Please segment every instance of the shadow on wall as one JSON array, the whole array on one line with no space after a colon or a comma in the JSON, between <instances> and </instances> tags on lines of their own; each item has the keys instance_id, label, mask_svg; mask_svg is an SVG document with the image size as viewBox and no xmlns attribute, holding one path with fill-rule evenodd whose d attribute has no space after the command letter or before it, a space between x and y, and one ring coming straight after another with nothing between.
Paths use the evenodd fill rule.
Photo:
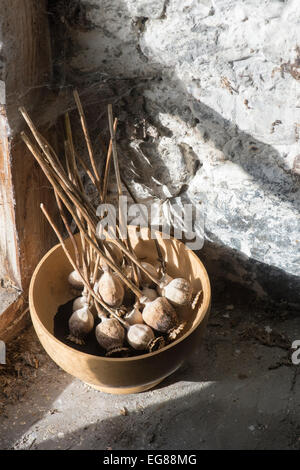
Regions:
<instances>
[{"instance_id":1,"label":"shadow on wall","mask_svg":"<svg viewBox=\"0 0 300 470\"><path fill-rule=\"evenodd\" d=\"M283 201L288 203L300 213L300 203L299 190L300 176L287 168L283 157L270 145L260 141L239 129L237 125L224 118L211 108L193 98L186 90L181 81L173 80L170 84L171 88L176 90L177 95L185 98L186 107L174 109L174 103L171 98L163 102L161 108L157 107L157 114L153 122L157 127L161 136L171 137L173 133L170 129L163 127L159 121L158 115L161 111L172 116L195 128L199 135L199 140L208 144L213 148L221 150L224 156L222 160L216 163L222 163L230 161L239 165L258 183L267 195L274 194ZM153 159L154 149L157 154L156 139L148 136L145 143L141 144L139 153L132 152L133 161L131 175L136 180L148 186L154 176L159 181L162 175L155 173L155 163ZM132 99L137 99L135 90L132 90L131 95ZM129 110L129 115L134 120L135 116ZM149 115L144 111L144 117L149 119ZM129 167L124 165L124 170L130 171ZM143 178L146 169L147 179ZM141 160L143 153L147 158ZM155 87L155 79L151 83ZM156 82L161 84L161 78ZM147 91L147 85L142 91ZM167 172L167 166L163 169ZM163 165L163 160L159 163Z\"/></svg>"},{"instance_id":2,"label":"shadow on wall","mask_svg":"<svg viewBox=\"0 0 300 470\"><path fill-rule=\"evenodd\" d=\"M199 133L199 139L203 139L213 147L223 152L225 161L230 161L241 166L262 189L266 196L274 196L292 208L295 213L295 220L289 220L291 230L296 234L299 223L298 215L300 207L299 186L300 179L298 175L286 169L284 160L273 147L254 138L204 104L190 97L180 81L172 81L172 88L176 88L177 94L186 97L186 102L198 117L193 116L189 108L175 108L171 98L164 101L161 108L157 107L157 115L153 117L153 123L159 129L160 135L170 137L173 132L160 124L158 116L159 112L167 113L196 128ZM240 251L224 245L217 236L206 229L206 240L203 248L198 254L205 262L211 277L225 277L232 281L244 284L261 296L267 296L276 302L284 300L290 303L300 304L300 277L289 274L283 270L258 260L266 249L263 245L263 240L257 239L257 259L248 257ZM149 188L153 197L157 197L157 186L153 179L162 183L172 180L168 167L164 164L164 160L160 159L158 169L157 156L159 150L156 138L146 137L146 142L140 143L138 150L128 149L122 142L121 164L127 183L134 181ZM256 224L256 233L268 232L268 238L272 241L272 224L278 225L275 200L273 218L269 221L258 213L255 219L244 214L241 209L239 213L225 214L230 221L230 230L233 236L238 232L240 238L245 230ZM185 203L194 203L187 194L188 184L184 184L179 193ZM286 225L282 228L287 232L282 234L282 259L285 251L284 237L289 244L290 229ZM134 101L139 100L134 89L130 98ZM128 165L128 157L124 156L124 151L129 152L131 161ZM149 118L146 104L145 119ZM199 187L200 198L205 196ZM133 113L130 117L134 122L135 117ZM264 210L263 199L260 210ZM247 201L251 205L251 195ZM199 170L196 164L195 173Z\"/></svg>"},{"instance_id":3,"label":"shadow on wall","mask_svg":"<svg viewBox=\"0 0 300 470\"><path fill-rule=\"evenodd\" d=\"M148 79L141 85L141 77L132 79L128 93L124 92L124 77L120 82L123 89L122 94L115 83L115 112L120 118L120 151L121 166L128 183L133 180L148 188L153 197L161 196L159 186L167 181L172 185L172 176L162 157L157 161L157 155L160 151L157 138L149 135L143 136L135 149L127 147L128 137L132 138L131 132L140 126L143 119L149 120L149 114L160 136L172 137L172 130L160 125L159 112L166 113L188 125L198 133L200 141L214 149L222 151L213 163L220 167L229 161L239 165L260 188L264 195L270 198L274 195L270 220L264 215L260 217L259 210L253 215L249 216L243 212L242 205L247 204L251 206L253 200L250 193L241 204L241 208L234 212L232 208L224 208L224 219L213 223L223 225L223 229L231 232L236 244L230 247L224 244L215 233L206 231L207 241L199 254L209 266L210 275L224 277L244 284L262 296L266 295L277 302L282 299L292 303L300 303L299 277L289 274L284 270L263 262L268 243L264 239L263 233L267 233L267 238L277 246L280 260L284 259L286 249L293 250L289 236L297 232L300 205L299 188L299 175L288 169L284 159L272 146L261 141L241 130L233 123L191 95L182 81L177 77L174 70L157 61L153 66L153 77ZM103 103L103 98L93 83L104 75L109 82L109 67L103 59L103 70L93 70L90 75L78 71L79 75L72 73L71 67L67 68L65 77L70 84L80 81L87 84L95 98L91 99L87 93L87 101L94 103L98 100ZM251 246L251 258L245 257L239 245L244 233L251 227L256 247ZM284 225L280 227L280 222L276 209L282 202L294 212L295 218L284 221ZM144 102L143 94L156 86L160 91L160 101L149 104L149 99ZM115 58L114 63L120 63L120 70L126 69L126 63L129 59L128 54L134 52L134 45L130 45L129 49ZM192 173L201 172L202 163L201 156L189 152L188 159L194 159ZM189 182L188 178L175 195L179 194L187 202L191 202L187 193ZM121 34L116 29L109 37L118 45L122 44ZM143 59L148 75L151 65L144 54ZM136 55L142 57L137 36ZM175 98L182 95L182 104L178 105ZM262 195L260 211L264 211L264 200ZM105 29L98 28L99 35L105 35ZM216 198L223 189L219 187L215 192ZM206 196L199 187L199 198ZM123 21L130 21L131 14L128 10L128 17ZM122 2L122 11L127 8L126 3ZM147 18L143 18L143 29L146 23ZM68 57L63 57L64 66ZM128 153L131 161L128 165ZM238 198L242 192L236 192Z\"/></svg>"},{"instance_id":4,"label":"shadow on wall","mask_svg":"<svg viewBox=\"0 0 300 470\"><path fill-rule=\"evenodd\" d=\"M300 284L299 277L291 275L280 269L255 260L250 258L238 251L230 248L219 242L213 242L205 241L203 249L197 253L200 258L203 262L206 268L213 286L222 279L229 281L228 286L231 289L239 289L238 284L242 284L245 288L249 289L263 299L268 295L268 301L276 303L275 307L282 308L289 306L293 309L298 309L300 302Z\"/></svg>"}]
</instances>

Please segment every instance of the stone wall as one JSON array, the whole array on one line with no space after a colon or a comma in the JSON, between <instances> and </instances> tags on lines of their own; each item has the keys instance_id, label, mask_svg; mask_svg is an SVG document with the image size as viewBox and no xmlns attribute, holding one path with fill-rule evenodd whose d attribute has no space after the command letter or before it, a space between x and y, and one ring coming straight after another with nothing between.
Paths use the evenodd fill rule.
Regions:
<instances>
[{"instance_id":1,"label":"stone wall","mask_svg":"<svg viewBox=\"0 0 300 470\"><path fill-rule=\"evenodd\" d=\"M300 302L299 278L300 244L299 200L300 150L300 2L296 0L88 0L61 2L52 30L62 32L66 47L54 49L55 70L62 86L73 84L86 87L114 79L114 104L120 116L120 132L121 164L128 184L142 202L157 198L170 205L179 198L202 208L205 215L205 244L199 254L205 261L212 276L220 276L246 285L262 296L267 295L277 301ZM123 91L126 80L131 84Z\"/></svg>"}]
</instances>

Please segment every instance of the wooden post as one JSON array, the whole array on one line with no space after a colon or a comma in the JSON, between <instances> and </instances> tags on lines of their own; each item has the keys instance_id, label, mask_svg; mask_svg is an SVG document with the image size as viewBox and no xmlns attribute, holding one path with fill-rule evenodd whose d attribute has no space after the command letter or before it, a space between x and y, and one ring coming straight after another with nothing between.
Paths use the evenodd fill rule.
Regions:
<instances>
[{"instance_id":1,"label":"wooden post","mask_svg":"<svg viewBox=\"0 0 300 470\"><path fill-rule=\"evenodd\" d=\"M39 113L43 113L42 104L50 94L49 87L51 80L51 54L46 5L45 0L0 0L0 42L2 46L0 58L0 339L6 340L14 336L21 327L28 308L27 296L30 279L34 269L43 254L57 241L40 211L39 205L41 201L56 215L56 209L54 196L49 184L34 160L18 137L20 131L25 125L18 111L19 106L24 105L38 122ZM48 137L53 136L55 130L49 130Z\"/></svg>"}]
</instances>

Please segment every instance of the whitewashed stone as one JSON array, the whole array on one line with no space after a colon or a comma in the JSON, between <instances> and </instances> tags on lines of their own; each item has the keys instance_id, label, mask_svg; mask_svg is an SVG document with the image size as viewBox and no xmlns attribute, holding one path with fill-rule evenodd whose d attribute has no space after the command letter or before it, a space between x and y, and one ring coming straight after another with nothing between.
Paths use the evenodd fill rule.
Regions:
<instances>
[{"instance_id":1,"label":"whitewashed stone","mask_svg":"<svg viewBox=\"0 0 300 470\"><path fill-rule=\"evenodd\" d=\"M128 9L129 13L134 17L160 18L164 11L164 7L167 0L127 0L126 2Z\"/></svg>"},{"instance_id":2,"label":"whitewashed stone","mask_svg":"<svg viewBox=\"0 0 300 470\"><path fill-rule=\"evenodd\" d=\"M143 202L155 198L165 200L179 197L196 205L201 203L205 209L205 228L207 245L218 247L211 256L216 258L227 254L226 268L221 275L253 288L260 294L276 298L285 297L278 287L280 283L290 289L286 295L292 301L299 301L300 221L299 217L300 201L299 176L296 170L296 159L300 152L300 2L296 0L246 0L238 2L234 0L197 0L143 1L119 0L87 1L81 0L82 4L95 5L89 12L89 19L96 28L88 32L73 31L72 39L76 46L70 63L74 71L89 72L99 69L109 77L134 78L138 84L141 77L153 77L143 88L146 137L132 138L125 159L120 162L131 188ZM120 144L124 153L126 149L124 139ZM128 165L129 155L133 165Z\"/></svg>"}]
</instances>

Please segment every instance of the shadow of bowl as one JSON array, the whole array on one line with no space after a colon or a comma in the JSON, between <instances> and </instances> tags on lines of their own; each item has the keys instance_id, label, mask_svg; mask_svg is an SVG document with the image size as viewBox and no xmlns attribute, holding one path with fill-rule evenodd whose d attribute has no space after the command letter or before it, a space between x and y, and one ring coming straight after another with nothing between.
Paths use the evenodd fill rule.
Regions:
<instances>
[{"instance_id":1,"label":"shadow of bowl","mask_svg":"<svg viewBox=\"0 0 300 470\"><path fill-rule=\"evenodd\" d=\"M211 296L210 282L206 270L199 258L181 242L173 238L165 239L162 233L156 231L156 237L164 254L168 273L174 277L184 277L192 283L194 294L202 288L203 292L194 311L189 308L179 308L178 313L180 318L187 321L186 332L176 340L158 351L128 358L110 358L88 354L76 350L59 341L53 334L54 326L54 318L59 306L71 300L73 296L71 292L67 279L72 268L60 245L56 245L45 255L36 268L31 281L29 296L31 318L38 337L49 356L64 370L95 388L108 393L124 394L141 392L153 387L178 369L184 361L199 345L206 326L210 308ZM157 254L154 241L150 238L150 231L145 227L139 232L132 225L128 229L133 249L138 257L143 258L150 262L154 262L157 258ZM70 238L65 241L68 249L74 254ZM77 234L77 245L80 245L80 238Z\"/></svg>"}]
</instances>

